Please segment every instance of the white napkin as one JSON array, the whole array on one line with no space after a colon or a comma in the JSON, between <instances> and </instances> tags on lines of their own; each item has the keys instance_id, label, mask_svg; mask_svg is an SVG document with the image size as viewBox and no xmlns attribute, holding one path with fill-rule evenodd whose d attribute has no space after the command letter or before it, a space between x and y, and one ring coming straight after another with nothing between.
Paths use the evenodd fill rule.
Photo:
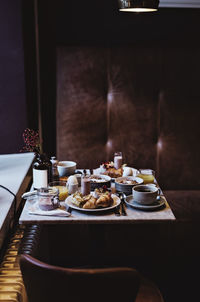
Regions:
<instances>
[{"instance_id":1,"label":"white napkin","mask_svg":"<svg viewBox=\"0 0 200 302\"><path fill-rule=\"evenodd\" d=\"M36 203L30 206L29 209L29 214L39 215L48 216L52 216L67 217L71 215L70 213L66 211L64 207L62 206L59 208L53 210L47 211L41 210L39 207L37 201Z\"/></svg>"}]
</instances>

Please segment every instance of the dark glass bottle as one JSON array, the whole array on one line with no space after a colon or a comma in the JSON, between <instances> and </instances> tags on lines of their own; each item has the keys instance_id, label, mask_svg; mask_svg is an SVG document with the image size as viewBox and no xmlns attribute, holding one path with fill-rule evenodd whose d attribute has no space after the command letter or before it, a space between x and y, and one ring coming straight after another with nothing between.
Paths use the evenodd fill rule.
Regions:
<instances>
[{"instance_id":1,"label":"dark glass bottle","mask_svg":"<svg viewBox=\"0 0 200 302\"><path fill-rule=\"evenodd\" d=\"M52 181L52 164L48 157L47 158L46 154L36 154L35 162L33 164L33 185L34 189L38 189L43 187L48 187L48 183Z\"/></svg>"}]
</instances>

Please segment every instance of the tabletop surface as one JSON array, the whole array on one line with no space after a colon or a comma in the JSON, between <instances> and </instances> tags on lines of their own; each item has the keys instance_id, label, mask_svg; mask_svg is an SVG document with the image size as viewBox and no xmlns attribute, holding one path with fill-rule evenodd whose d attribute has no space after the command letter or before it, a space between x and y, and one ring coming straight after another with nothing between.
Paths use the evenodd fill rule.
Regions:
<instances>
[{"instance_id":1,"label":"tabletop surface","mask_svg":"<svg viewBox=\"0 0 200 302\"><path fill-rule=\"evenodd\" d=\"M13 194L17 195L21 188L25 177L31 165L34 158L34 153L19 153L17 154L8 154L0 155L0 185L1 185L9 189ZM10 210L12 205L14 201L14 197L11 193L0 187L0 202L1 206L0 217L0 245L1 245L3 238L5 232L1 231L4 227L6 219L10 217Z\"/></svg>"},{"instance_id":2,"label":"tabletop surface","mask_svg":"<svg viewBox=\"0 0 200 302\"><path fill-rule=\"evenodd\" d=\"M175 217L165 197L162 196L165 202L165 206L156 210L152 211L145 211L136 209L128 205L125 205L127 216L119 215L121 216L116 216L114 210L110 210L94 212L91 213L78 210L72 209L71 215L67 217L51 216L38 215L34 214L29 214L29 210L34 206L35 202L33 198L26 201L25 205L20 217L19 222L21 224L33 224L37 223L42 224L85 224L117 224L124 223L129 224L134 223L147 222L170 221L174 221ZM65 210L65 203L60 202Z\"/></svg>"}]
</instances>

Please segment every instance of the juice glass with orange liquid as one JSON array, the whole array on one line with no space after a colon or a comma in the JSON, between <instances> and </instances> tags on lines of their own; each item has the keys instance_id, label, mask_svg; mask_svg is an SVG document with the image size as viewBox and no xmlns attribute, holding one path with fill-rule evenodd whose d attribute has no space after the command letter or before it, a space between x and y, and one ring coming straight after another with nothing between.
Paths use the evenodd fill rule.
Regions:
<instances>
[{"instance_id":1,"label":"juice glass with orange liquid","mask_svg":"<svg viewBox=\"0 0 200 302\"><path fill-rule=\"evenodd\" d=\"M48 185L52 187L58 189L59 193L59 201L64 201L68 196L69 195L67 185L66 187L66 182L62 181L56 181L49 183L50 184Z\"/></svg>"},{"instance_id":2,"label":"juice glass with orange liquid","mask_svg":"<svg viewBox=\"0 0 200 302\"><path fill-rule=\"evenodd\" d=\"M144 183L145 184L154 183L155 177L155 171L150 169L139 169L139 174L138 172L137 177L139 177L143 179Z\"/></svg>"}]
</instances>

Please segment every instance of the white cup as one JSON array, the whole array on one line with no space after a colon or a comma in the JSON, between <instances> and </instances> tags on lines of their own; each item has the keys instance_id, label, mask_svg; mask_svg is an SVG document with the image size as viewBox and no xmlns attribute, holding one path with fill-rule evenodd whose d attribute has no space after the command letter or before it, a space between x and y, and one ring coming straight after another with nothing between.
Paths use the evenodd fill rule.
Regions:
<instances>
[{"instance_id":1,"label":"white cup","mask_svg":"<svg viewBox=\"0 0 200 302\"><path fill-rule=\"evenodd\" d=\"M138 186L134 186L132 190L134 202L135 200L136 202L144 205L148 205L154 203L159 195L160 195L160 189L155 186L149 185L136 185Z\"/></svg>"},{"instance_id":2,"label":"white cup","mask_svg":"<svg viewBox=\"0 0 200 302\"><path fill-rule=\"evenodd\" d=\"M76 163L72 161L59 161L57 165L57 169L60 177L67 176L74 174L76 169Z\"/></svg>"}]
</instances>

